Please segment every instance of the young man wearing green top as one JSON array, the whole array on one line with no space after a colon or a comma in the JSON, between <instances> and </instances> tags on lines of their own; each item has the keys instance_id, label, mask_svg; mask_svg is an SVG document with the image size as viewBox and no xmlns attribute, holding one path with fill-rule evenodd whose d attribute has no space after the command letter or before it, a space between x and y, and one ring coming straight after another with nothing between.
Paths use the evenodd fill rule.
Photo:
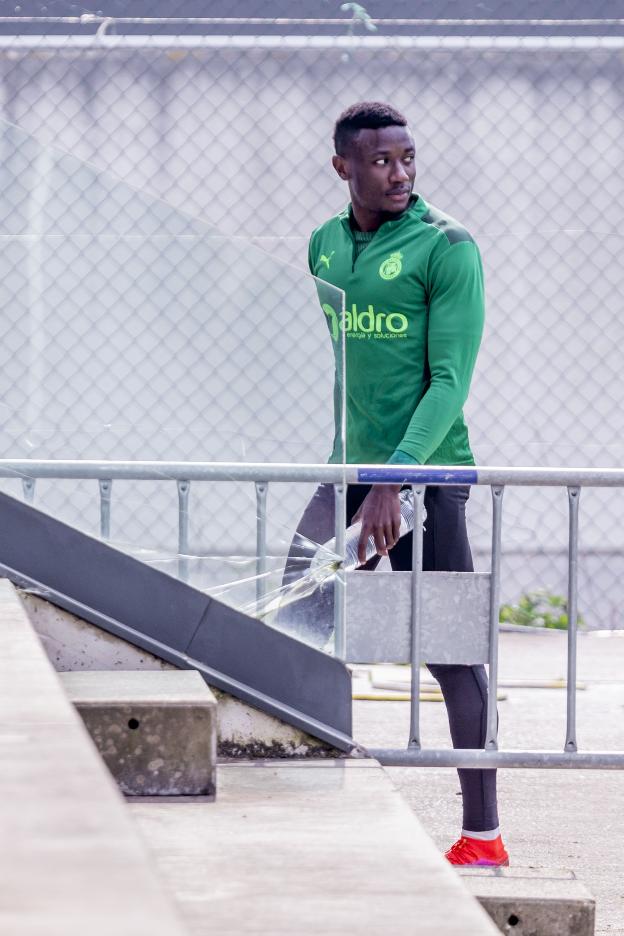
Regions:
<instances>
[{"instance_id":1,"label":"young man wearing green top","mask_svg":"<svg viewBox=\"0 0 624 936\"><path fill-rule=\"evenodd\" d=\"M328 303L321 303L333 341L339 346L341 328L345 334L346 463L475 465L461 408L466 400L483 330L484 306L482 264L476 243L463 226L413 193L415 174L415 144L405 118L390 105L363 102L347 109L335 123L333 168L350 189L351 204L312 233L309 246L309 270L317 277L345 291L345 319ZM358 554L365 569L374 569L381 556L388 556L394 570L411 570L412 534L399 538L399 485L353 486L347 492L347 523L363 522ZM458 770L463 798L463 826L460 838L445 854L452 864L500 865L509 863L497 820L496 770ZM425 496L426 518L423 548L424 570L473 571L472 559L466 531L465 509L469 487L429 486ZM480 748L485 743L488 680L483 666L432 665L428 667L442 687L455 748ZM287 584L302 574L310 557L310 543L324 543L333 536L334 515L333 487L321 484L304 513L290 551L284 579ZM302 630L313 625L329 633L331 614L322 597L313 596L294 605L291 625ZM340 404L336 403L336 437L330 461L343 461ZM365 564L365 543L373 535L378 554ZM341 377L337 368L337 402L341 397Z\"/></svg>"}]
</instances>

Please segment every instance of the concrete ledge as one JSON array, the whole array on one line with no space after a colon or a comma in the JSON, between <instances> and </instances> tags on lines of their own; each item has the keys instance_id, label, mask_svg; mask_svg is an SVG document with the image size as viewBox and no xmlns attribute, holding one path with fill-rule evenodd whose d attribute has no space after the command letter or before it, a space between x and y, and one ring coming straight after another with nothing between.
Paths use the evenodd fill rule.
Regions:
<instances>
[{"instance_id":1,"label":"concrete ledge","mask_svg":"<svg viewBox=\"0 0 624 936\"><path fill-rule=\"evenodd\" d=\"M581 881L577 880L572 871L526 868L465 868L458 869L463 881L488 913L503 934L512 933L516 936L593 936L595 924L595 901Z\"/></svg>"},{"instance_id":2,"label":"concrete ledge","mask_svg":"<svg viewBox=\"0 0 624 936\"><path fill-rule=\"evenodd\" d=\"M497 928L435 846L380 764L370 760L342 760L326 761L271 761L218 765L219 794L216 802L204 808L200 802L168 805L155 801L133 801L130 806L145 838L153 848L166 883L177 900L193 934L217 933L221 936L385 936L390 933L405 936L497 936Z\"/></svg>"},{"instance_id":3,"label":"concrete ledge","mask_svg":"<svg viewBox=\"0 0 624 936\"><path fill-rule=\"evenodd\" d=\"M153 670L181 672L178 668L147 651L101 629L37 595L18 590L23 607L56 670L60 672ZM230 758L250 758L263 757L286 758L331 757L342 756L335 749L316 738L211 686L218 703L217 712L217 746L219 755Z\"/></svg>"},{"instance_id":4,"label":"concrete ledge","mask_svg":"<svg viewBox=\"0 0 624 936\"><path fill-rule=\"evenodd\" d=\"M107 766L123 793L130 795L195 796L214 796L216 788L216 728L217 704L214 696L200 675L194 670L171 671L117 672L100 672L94 671L59 674L70 701L74 704Z\"/></svg>"},{"instance_id":5,"label":"concrete ledge","mask_svg":"<svg viewBox=\"0 0 624 936\"><path fill-rule=\"evenodd\" d=\"M0 906L0 932L12 936L122 936L182 936L186 933L171 900L165 894L151 857L128 813L126 805L112 781L76 712L72 707L23 610L11 583L0 579L0 827L3 831L0 852L0 879L3 885Z\"/></svg>"}]
</instances>

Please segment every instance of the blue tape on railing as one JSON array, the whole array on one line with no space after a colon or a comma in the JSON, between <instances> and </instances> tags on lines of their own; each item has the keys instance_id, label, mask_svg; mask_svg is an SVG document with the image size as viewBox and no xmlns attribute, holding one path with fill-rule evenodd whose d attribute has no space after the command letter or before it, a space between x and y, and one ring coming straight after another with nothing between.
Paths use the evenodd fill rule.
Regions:
<instances>
[{"instance_id":1,"label":"blue tape on railing","mask_svg":"<svg viewBox=\"0 0 624 936\"><path fill-rule=\"evenodd\" d=\"M377 483L387 481L393 481L397 483L427 484L475 484L479 481L476 469L472 468L441 469L429 466L416 466L395 465L391 466L381 466L369 469L358 469L358 482L365 483Z\"/></svg>"}]
</instances>

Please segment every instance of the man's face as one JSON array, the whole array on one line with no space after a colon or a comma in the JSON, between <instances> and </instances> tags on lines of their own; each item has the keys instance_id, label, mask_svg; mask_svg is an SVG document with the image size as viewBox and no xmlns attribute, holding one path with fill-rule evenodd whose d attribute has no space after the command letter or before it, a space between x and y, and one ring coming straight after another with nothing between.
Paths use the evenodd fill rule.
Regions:
<instances>
[{"instance_id":1,"label":"man's face","mask_svg":"<svg viewBox=\"0 0 624 936\"><path fill-rule=\"evenodd\" d=\"M414 140L408 128L395 125L376 129L361 129L353 141L346 157L335 156L333 162L335 169L341 177L348 182L354 207L373 213L400 213L407 207L415 179L415 157Z\"/></svg>"}]
</instances>

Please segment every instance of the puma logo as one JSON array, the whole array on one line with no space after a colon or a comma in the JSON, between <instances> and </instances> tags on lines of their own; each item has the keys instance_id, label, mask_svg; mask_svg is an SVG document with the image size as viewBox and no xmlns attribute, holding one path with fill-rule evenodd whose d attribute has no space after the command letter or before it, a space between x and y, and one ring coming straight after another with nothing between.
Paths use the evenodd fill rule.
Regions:
<instances>
[{"instance_id":1,"label":"puma logo","mask_svg":"<svg viewBox=\"0 0 624 936\"><path fill-rule=\"evenodd\" d=\"M319 256L319 264L324 264L328 270L329 268L331 259L336 251L332 251L329 256L323 255Z\"/></svg>"}]
</instances>

